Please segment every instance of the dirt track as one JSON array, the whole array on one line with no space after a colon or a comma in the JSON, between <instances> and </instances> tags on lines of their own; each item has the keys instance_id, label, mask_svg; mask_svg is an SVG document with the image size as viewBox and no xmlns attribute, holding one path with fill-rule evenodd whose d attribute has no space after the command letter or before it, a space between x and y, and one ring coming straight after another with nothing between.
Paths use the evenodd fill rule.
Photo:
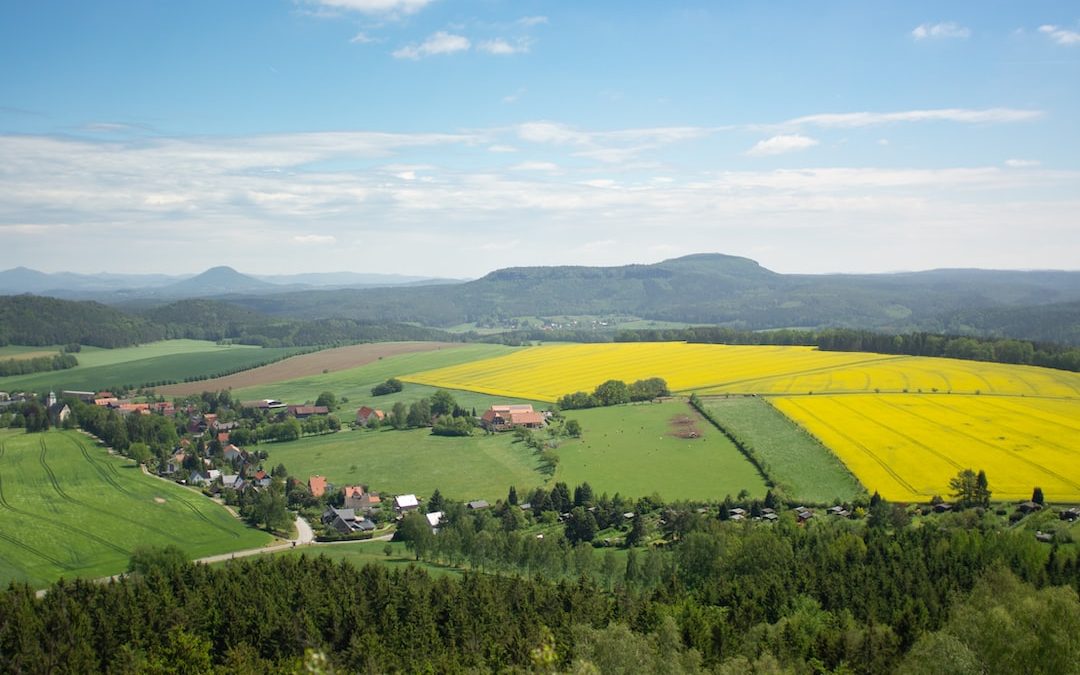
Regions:
<instances>
[{"instance_id":1,"label":"dirt track","mask_svg":"<svg viewBox=\"0 0 1080 675\"><path fill-rule=\"evenodd\" d=\"M334 348L288 358L281 361L224 377L156 388L155 392L164 396L185 396L208 391L217 391L263 385L296 378L321 374L325 371L333 372L356 367L387 357L401 354L457 347L459 343L429 342L391 342L387 343L370 343Z\"/></svg>"}]
</instances>

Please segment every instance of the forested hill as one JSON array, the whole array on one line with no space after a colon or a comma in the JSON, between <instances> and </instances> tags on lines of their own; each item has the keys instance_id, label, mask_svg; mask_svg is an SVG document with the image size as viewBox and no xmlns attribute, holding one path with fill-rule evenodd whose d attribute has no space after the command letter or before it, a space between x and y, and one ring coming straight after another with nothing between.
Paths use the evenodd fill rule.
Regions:
<instances>
[{"instance_id":1,"label":"forested hill","mask_svg":"<svg viewBox=\"0 0 1080 675\"><path fill-rule=\"evenodd\" d=\"M725 326L741 330L848 328L893 333L925 332L1002 337L1080 345L1080 272L1046 271L935 270L926 272L864 275L788 275L775 273L746 258L715 254L698 254L652 264L611 267L524 267L499 269L475 281L442 285L231 294L208 300L184 300L153 308L131 305L125 314L96 303L77 303L22 297L4 299L0 341L30 344L61 344L74 341L101 346L116 346L165 337L229 340L273 346L311 345L345 341L388 339L447 339L439 329L469 322L498 322L517 317L599 316L628 315L649 319ZM220 281L222 269L209 276ZM37 303L41 312L26 310Z\"/></svg>"},{"instance_id":2,"label":"forested hill","mask_svg":"<svg viewBox=\"0 0 1080 675\"><path fill-rule=\"evenodd\" d=\"M308 320L266 316L246 308L212 300L196 299L179 301L138 314L128 313L90 301L75 302L40 296L23 295L19 296L0 296L0 344L47 345L78 343L83 345L112 348L171 338L183 338L231 342L264 346L310 346L369 341L426 340L450 340L454 338L441 330L412 325L367 322L353 319L331 318Z\"/></svg>"},{"instance_id":3,"label":"forested hill","mask_svg":"<svg viewBox=\"0 0 1080 675\"><path fill-rule=\"evenodd\" d=\"M22 295L18 296L0 296L0 346L10 344L37 346L77 343L93 346L111 348L164 339L165 329L144 318L130 315L113 308L94 302L73 302L44 297Z\"/></svg>"},{"instance_id":4,"label":"forested hill","mask_svg":"<svg viewBox=\"0 0 1080 675\"><path fill-rule=\"evenodd\" d=\"M1015 321L1010 311L1054 303L1080 302L1080 272L956 270L866 275L782 275L766 269L748 259L717 254L699 254L653 264L612 267L546 267L501 269L472 282L439 286L308 292L232 298L234 302L268 314L313 318L333 315L362 320L416 322L432 326L449 326L466 322L525 316L628 314L648 319L725 325L752 330L792 327L843 327L898 332L917 331L955 331L1043 340L1040 322ZM1052 334L1067 337L1068 328L1055 328Z\"/></svg>"}]
</instances>

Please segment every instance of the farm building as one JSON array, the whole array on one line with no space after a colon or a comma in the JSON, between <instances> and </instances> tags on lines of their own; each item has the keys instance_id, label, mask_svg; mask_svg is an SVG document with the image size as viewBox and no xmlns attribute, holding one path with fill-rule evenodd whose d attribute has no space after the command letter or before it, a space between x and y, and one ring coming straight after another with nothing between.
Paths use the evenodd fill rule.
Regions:
<instances>
[{"instance_id":1,"label":"farm building","mask_svg":"<svg viewBox=\"0 0 1080 675\"><path fill-rule=\"evenodd\" d=\"M367 426L373 418L381 422L385 419L385 414L382 410L371 408L367 406L363 406L357 410L356 417L357 424L363 426Z\"/></svg>"},{"instance_id":2,"label":"farm building","mask_svg":"<svg viewBox=\"0 0 1080 675\"><path fill-rule=\"evenodd\" d=\"M304 419L316 415L325 415L329 414L329 408L326 406L302 405L289 405L287 408L287 413L299 419Z\"/></svg>"},{"instance_id":3,"label":"farm building","mask_svg":"<svg viewBox=\"0 0 1080 675\"><path fill-rule=\"evenodd\" d=\"M531 404L518 404L516 405L492 405L481 417L481 426L490 431L504 431L511 430L516 427L539 428L544 425L544 415L534 411Z\"/></svg>"},{"instance_id":4,"label":"farm building","mask_svg":"<svg viewBox=\"0 0 1080 675\"><path fill-rule=\"evenodd\" d=\"M419 506L419 502L416 496L412 494L400 495L394 498L394 509L400 512L416 510Z\"/></svg>"}]
</instances>

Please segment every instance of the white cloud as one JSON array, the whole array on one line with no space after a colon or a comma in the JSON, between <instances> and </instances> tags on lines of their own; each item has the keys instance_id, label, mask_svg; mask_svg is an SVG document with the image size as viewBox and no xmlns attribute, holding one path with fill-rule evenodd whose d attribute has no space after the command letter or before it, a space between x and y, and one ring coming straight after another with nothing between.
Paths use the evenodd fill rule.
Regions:
<instances>
[{"instance_id":1,"label":"white cloud","mask_svg":"<svg viewBox=\"0 0 1080 675\"><path fill-rule=\"evenodd\" d=\"M744 153L749 156L772 156L806 149L818 145L819 141L809 137L796 134L788 134L784 135L778 135L758 142L751 148Z\"/></svg>"},{"instance_id":2,"label":"white cloud","mask_svg":"<svg viewBox=\"0 0 1080 675\"><path fill-rule=\"evenodd\" d=\"M878 139L877 144L881 146L886 146L890 145L890 143L889 139L885 138L882 138Z\"/></svg>"},{"instance_id":3,"label":"white cloud","mask_svg":"<svg viewBox=\"0 0 1080 675\"><path fill-rule=\"evenodd\" d=\"M476 48L480 51L494 55L510 55L528 52L530 47L530 41L522 38L517 40L512 44L502 38L497 38L485 41L478 44Z\"/></svg>"},{"instance_id":4,"label":"white cloud","mask_svg":"<svg viewBox=\"0 0 1080 675\"><path fill-rule=\"evenodd\" d=\"M1062 45L1071 45L1080 44L1080 32L1065 29L1055 25L1043 25L1038 28L1039 32L1046 34L1055 42Z\"/></svg>"},{"instance_id":5,"label":"white cloud","mask_svg":"<svg viewBox=\"0 0 1080 675\"><path fill-rule=\"evenodd\" d=\"M362 31L357 33L354 37L350 39L350 43L357 44L370 44L377 41L375 39L369 36Z\"/></svg>"},{"instance_id":6,"label":"white cloud","mask_svg":"<svg viewBox=\"0 0 1080 675\"><path fill-rule=\"evenodd\" d=\"M333 244L337 242L336 236L330 235L322 235L311 234L307 235L297 235L292 237L293 241L300 244Z\"/></svg>"},{"instance_id":7,"label":"white cloud","mask_svg":"<svg viewBox=\"0 0 1080 675\"><path fill-rule=\"evenodd\" d=\"M1007 166L1013 168L1027 168L1040 166L1041 162L1037 160L1021 159L1008 159L1003 163Z\"/></svg>"},{"instance_id":8,"label":"white cloud","mask_svg":"<svg viewBox=\"0 0 1080 675\"><path fill-rule=\"evenodd\" d=\"M499 153L510 153L517 152L517 148L510 145L502 144L495 144L488 147L488 152Z\"/></svg>"},{"instance_id":9,"label":"white cloud","mask_svg":"<svg viewBox=\"0 0 1080 675\"><path fill-rule=\"evenodd\" d=\"M328 8L358 12L373 15L412 14L419 11L432 2L432 0L308 0L313 3Z\"/></svg>"},{"instance_id":10,"label":"white cloud","mask_svg":"<svg viewBox=\"0 0 1080 675\"><path fill-rule=\"evenodd\" d=\"M545 16L527 16L522 18L517 21L518 25L529 27L548 23L548 18Z\"/></svg>"},{"instance_id":11,"label":"white cloud","mask_svg":"<svg viewBox=\"0 0 1080 675\"><path fill-rule=\"evenodd\" d=\"M740 160L691 143L689 161L664 161L652 170L628 169L625 163L583 168L575 153L621 149L654 161L666 142L713 132L709 129L624 129L588 131L550 122L536 135L555 140L541 148L518 140L518 126L455 133L397 134L353 132L176 138L0 135L0 266L79 267L124 246L137 270L195 271L207 247L229 248L234 266L247 271L363 268L389 272L397 250L417 251L408 269L455 276L479 274L503 265L643 261L659 232L669 232L684 252L716 249L748 255L764 242L783 241L764 263L808 271L807 256L820 256L818 271L908 267L935 265L1075 266L1080 257L1080 171L1006 165L957 168L822 168L732 171L719 168ZM524 159L549 160L561 173L541 164L511 170L492 146L520 143ZM529 241L507 251L483 253L475 241ZM591 253L570 254L563 243L568 241L611 242ZM544 231L552 236L527 238L527 231ZM412 171L415 181L394 176Z\"/></svg>"},{"instance_id":12,"label":"white cloud","mask_svg":"<svg viewBox=\"0 0 1080 675\"><path fill-rule=\"evenodd\" d=\"M873 112L829 113L809 115L791 119L777 126L786 127L813 126L828 128L856 128L902 122L944 121L964 123L1004 123L1026 121L1040 118L1044 113L1039 110L1003 108L977 109L949 108L887 112L883 113Z\"/></svg>"},{"instance_id":13,"label":"white cloud","mask_svg":"<svg viewBox=\"0 0 1080 675\"><path fill-rule=\"evenodd\" d=\"M924 23L912 30L911 35L917 40L949 38L968 38L972 34L969 28L961 26L953 22L945 22L934 24Z\"/></svg>"},{"instance_id":14,"label":"white cloud","mask_svg":"<svg viewBox=\"0 0 1080 675\"><path fill-rule=\"evenodd\" d=\"M427 56L451 54L462 51L467 51L471 45L469 39L463 36L449 33L442 31L438 31L429 37L422 43L418 45L408 45L396 50L392 54L395 58L416 60Z\"/></svg>"},{"instance_id":15,"label":"white cloud","mask_svg":"<svg viewBox=\"0 0 1080 675\"><path fill-rule=\"evenodd\" d=\"M398 178L402 180L411 181L416 180L417 175L414 170L407 170L393 174Z\"/></svg>"}]
</instances>

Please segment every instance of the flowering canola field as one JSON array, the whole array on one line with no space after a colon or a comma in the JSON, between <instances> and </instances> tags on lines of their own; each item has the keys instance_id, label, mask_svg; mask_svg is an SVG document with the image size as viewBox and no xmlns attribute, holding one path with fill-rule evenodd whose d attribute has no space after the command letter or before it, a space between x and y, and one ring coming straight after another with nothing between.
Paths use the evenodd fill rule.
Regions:
<instances>
[{"instance_id":1,"label":"flowering canola field","mask_svg":"<svg viewBox=\"0 0 1080 675\"><path fill-rule=\"evenodd\" d=\"M576 391L590 391L606 379L634 380L651 377L664 377L673 392L699 395L750 394L767 395L778 409L827 445L869 490L898 501L925 500L936 494L949 496L948 480L963 468L986 469L996 499L1026 499L1037 484L1051 501L1080 501L1080 374L1043 368L947 359L845 352L822 352L810 347L709 345L668 342L554 345L524 348L507 355L400 377L404 381L500 396L554 402L559 396Z\"/></svg>"},{"instance_id":2,"label":"flowering canola field","mask_svg":"<svg viewBox=\"0 0 1080 675\"><path fill-rule=\"evenodd\" d=\"M994 499L1009 500L1029 499L1034 486L1042 487L1048 501L1080 501L1080 400L1060 400L993 396L884 394L848 396L835 395L772 398L774 405L832 449L869 491L877 490L887 499L899 501L927 501L934 495L949 496L948 480L967 467L986 470Z\"/></svg>"},{"instance_id":3,"label":"flowering canola field","mask_svg":"<svg viewBox=\"0 0 1080 675\"><path fill-rule=\"evenodd\" d=\"M663 377L674 392L729 389L733 391L745 390L745 383L768 378L783 377L892 359L896 357L863 353L821 352L809 347L738 346L665 342L646 343L565 344L524 348L507 355L400 377L404 381L445 388L462 389L493 395L554 402L560 396L577 391L590 391L605 380L618 379L628 382L651 377Z\"/></svg>"}]
</instances>

